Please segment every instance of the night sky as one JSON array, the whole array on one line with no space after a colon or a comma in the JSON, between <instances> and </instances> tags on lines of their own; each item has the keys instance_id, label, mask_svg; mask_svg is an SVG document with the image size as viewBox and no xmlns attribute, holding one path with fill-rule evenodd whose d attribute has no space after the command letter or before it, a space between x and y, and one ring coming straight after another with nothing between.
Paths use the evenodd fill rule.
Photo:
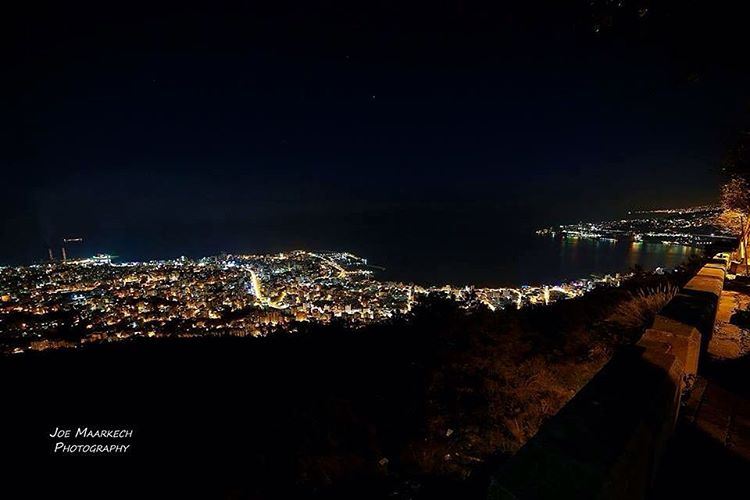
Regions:
<instances>
[{"instance_id":1,"label":"night sky","mask_svg":"<svg viewBox=\"0 0 750 500\"><path fill-rule=\"evenodd\" d=\"M183 2L56 3L27 5L5 19L2 94L0 264L37 261L64 236L84 237L86 252L108 252L130 259L207 255L222 252L264 252L296 248L352 250L383 263L410 267L426 252L460 261L480 246L486 259L511 236L543 225L611 217L631 208L672 207L716 200L723 152L746 118L749 87L745 14L712 2L624 2L612 2L376 2L205 2L202 7Z\"/></svg>"}]
</instances>

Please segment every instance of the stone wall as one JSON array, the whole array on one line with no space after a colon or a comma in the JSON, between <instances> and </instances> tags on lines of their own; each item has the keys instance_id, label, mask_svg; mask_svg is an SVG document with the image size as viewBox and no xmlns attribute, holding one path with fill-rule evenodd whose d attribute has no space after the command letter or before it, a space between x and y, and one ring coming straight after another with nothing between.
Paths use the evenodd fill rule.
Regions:
<instances>
[{"instance_id":1,"label":"stone wall","mask_svg":"<svg viewBox=\"0 0 750 500\"><path fill-rule=\"evenodd\" d=\"M676 423L683 389L692 382L699 368L701 352L705 350L712 333L719 299L728 267L728 259L718 257L709 261L662 310L637 344L621 350L560 412L543 425L537 434L492 478L489 494L490 499L630 499L645 498L650 487L661 456Z\"/></svg>"}]
</instances>

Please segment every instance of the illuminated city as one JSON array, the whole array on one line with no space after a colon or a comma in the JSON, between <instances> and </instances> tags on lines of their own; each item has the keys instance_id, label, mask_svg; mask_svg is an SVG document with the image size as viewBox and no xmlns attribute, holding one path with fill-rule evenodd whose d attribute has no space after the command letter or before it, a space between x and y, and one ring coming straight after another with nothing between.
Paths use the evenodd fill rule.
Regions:
<instances>
[{"instance_id":1,"label":"illuminated city","mask_svg":"<svg viewBox=\"0 0 750 500\"><path fill-rule=\"evenodd\" d=\"M300 250L268 255L224 255L201 258L118 263L116 257L106 254L69 260L64 246L57 261L49 250L50 261L36 265L0 268L0 332L3 352L17 354L29 350L72 348L92 343L109 342L146 337L263 336L280 331L295 332L300 323L329 323L337 321L354 328L408 314L420 299L433 293L453 300L465 308L484 306L491 310L518 309L530 305L544 305L566 298L578 297L599 286L618 286L627 275L609 274L572 279L559 283L490 288L448 285L429 286L377 279L380 267L369 265L367 259L345 252L315 252ZM720 210L712 205L674 209L629 212L627 219L565 225L536 231L538 235L578 239L587 239L699 247L717 241L733 240L715 221ZM62 244L81 243L83 238L65 238Z\"/></svg>"},{"instance_id":2,"label":"illuminated city","mask_svg":"<svg viewBox=\"0 0 750 500\"><path fill-rule=\"evenodd\" d=\"M575 238L598 239L608 241L624 241L660 243L667 245L701 246L718 241L729 241L734 238L727 230L719 226L716 221L721 212L721 208L713 206L698 206L687 208L629 212L628 217L618 220L595 222L583 222L542 229L536 232L540 235L561 236L567 238Z\"/></svg>"},{"instance_id":3,"label":"illuminated city","mask_svg":"<svg viewBox=\"0 0 750 500\"><path fill-rule=\"evenodd\" d=\"M494 310L544 304L581 295L598 286L618 286L621 275L585 278L554 285L524 286L513 288L476 288L472 286L425 286L376 280L377 268L369 266L366 259L344 252L325 252L293 251L270 255L224 255L193 260L185 258L149 262L113 263L110 255L0 269L0 334L5 352L21 353L27 350L73 347L96 342L108 342L143 337L262 336L280 330L295 332L295 323L340 321L355 327L409 313L421 296L437 294L453 299L466 308L482 305Z\"/></svg>"},{"instance_id":4,"label":"illuminated city","mask_svg":"<svg viewBox=\"0 0 750 500\"><path fill-rule=\"evenodd\" d=\"M0 499L398 500L579 500L732 499L747 488L750 454L750 59L747 55L750 2L611 0L332 1L106 2L8 2L4 11L0 189L0 378L3 382Z\"/></svg>"}]
</instances>

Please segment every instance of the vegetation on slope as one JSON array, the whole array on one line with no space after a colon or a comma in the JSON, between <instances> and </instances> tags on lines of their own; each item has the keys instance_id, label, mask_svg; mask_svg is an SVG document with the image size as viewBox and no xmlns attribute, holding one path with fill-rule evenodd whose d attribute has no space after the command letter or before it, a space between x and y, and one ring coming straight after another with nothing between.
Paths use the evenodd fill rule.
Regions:
<instances>
[{"instance_id":1,"label":"vegetation on slope","mask_svg":"<svg viewBox=\"0 0 750 500\"><path fill-rule=\"evenodd\" d=\"M4 360L1 375L20 382L11 394L11 407L22 409L23 426L55 426L63 419L68 422L133 422L138 428L132 461L198 467L203 473L214 467L225 478L208 489L232 489L252 498L295 497L420 498L482 495L486 471L518 449L548 417L556 413L604 364L618 345L633 342L686 275L680 273L669 276L639 275L619 289L600 289L580 298L543 307L495 312L479 307L467 311L436 295L418 305L410 316L352 331L341 326L309 326L300 334L251 339L234 338L147 342L95 347L68 352L42 352ZM55 374L54 388L46 375Z\"/></svg>"}]
</instances>

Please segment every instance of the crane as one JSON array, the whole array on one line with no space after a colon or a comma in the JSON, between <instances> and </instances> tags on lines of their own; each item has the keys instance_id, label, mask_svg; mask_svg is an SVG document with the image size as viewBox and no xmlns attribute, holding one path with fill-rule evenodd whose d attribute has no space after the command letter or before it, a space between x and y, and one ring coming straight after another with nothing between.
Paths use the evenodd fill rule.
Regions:
<instances>
[{"instance_id":1,"label":"crane","mask_svg":"<svg viewBox=\"0 0 750 500\"><path fill-rule=\"evenodd\" d=\"M62 256L62 260L63 262L67 261L67 256L66 245L69 243L81 243L83 242L83 238L77 237L73 237L71 238L63 238L62 243L63 241L63 244L61 250Z\"/></svg>"}]
</instances>

